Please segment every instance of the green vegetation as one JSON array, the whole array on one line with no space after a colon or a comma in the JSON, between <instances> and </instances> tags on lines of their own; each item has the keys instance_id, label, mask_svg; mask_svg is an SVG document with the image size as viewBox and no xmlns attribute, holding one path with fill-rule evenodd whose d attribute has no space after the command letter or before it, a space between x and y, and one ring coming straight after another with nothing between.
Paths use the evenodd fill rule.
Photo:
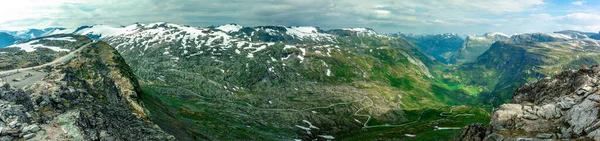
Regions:
<instances>
[{"instance_id":1,"label":"green vegetation","mask_svg":"<svg viewBox=\"0 0 600 141\"><path fill-rule=\"evenodd\" d=\"M461 130L434 130L434 126L443 127L457 127L461 128L469 124L478 122L483 123L488 123L490 116L488 111L483 110L483 107L476 107L462 106L454 109L452 116L446 117L440 115L440 113L449 111L451 107L446 107L434 109L424 109L413 111L404 111L406 117L407 117L411 120L403 124L406 126L396 127L391 127L369 128L355 131L342 135L344 140L391 140L447 140L459 135ZM474 114L471 116L453 116L460 114ZM414 138L405 136L405 134L417 135Z\"/></svg>"},{"instance_id":2,"label":"green vegetation","mask_svg":"<svg viewBox=\"0 0 600 141\"><path fill-rule=\"evenodd\" d=\"M322 41L299 41L287 36L280 37L255 33L252 39L274 41L279 41L259 51L253 50L267 44L262 42L233 44L233 48L208 47L204 46L190 47L181 45L193 43L180 41L159 43L146 47L142 44L118 49L140 81L144 92L143 102L150 105L151 118L160 121L173 121L173 125L158 124L169 132L179 132L173 135L180 139L259 140L289 140L298 139L309 140L321 138L317 135L330 135L338 139L359 140L361 136L377 138L382 138L379 134L403 133L409 131L419 135L438 134L442 137L451 137L459 131L430 131L434 125L461 127L473 122L487 122L489 115L479 107L483 106L477 100L478 87L471 87L443 77L446 66L431 59L413 44L402 38L394 38L370 36L351 36L335 37L336 42ZM456 118L440 116L441 112L448 112L450 106L460 105L481 111L467 110L463 112L473 112L477 118ZM119 46L121 42L126 43L127 39L110 38L112 46ZM299 127L308 127L307 121L319 129L311 129L309 133ZM386 124L397 126L390 131ZM244 34L251 34L252 30L244 30ZM363 129L365 121L370 128ZM175 129L180 127L184 132Z\"/></svg>"}]
</instances>

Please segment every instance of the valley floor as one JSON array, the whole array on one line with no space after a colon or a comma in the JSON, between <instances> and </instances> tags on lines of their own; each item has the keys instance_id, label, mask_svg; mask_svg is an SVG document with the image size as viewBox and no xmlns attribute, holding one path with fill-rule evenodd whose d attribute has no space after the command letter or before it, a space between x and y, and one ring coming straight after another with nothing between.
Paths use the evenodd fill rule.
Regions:
<instances>
[{"instance_id":1,"label":"valley floor","mask_svg":"<svg viewBox=\"0 0 600 141\"><path fill-rule=\"evenodd\" d=\"M268 140L285 136L295 136L300 139L323 138L322 136L332 136L336 139L351 140L380 139L425 140L449 139L459 134L462 127L475 122L487 123L489 119L489 108L468 106L458 106L402 111L405 112L406 121L399 123L390 123L381 121L364 111L373 107L373 100L367 96L352 101L332 103L320 106L301 109L285 108L263 108L244 101L239 101L223 98L212 98L201 96L182 99L175 97L171 97L158 93L162 86L143 86L144 91L151 97L155 97L167 107L178 107L175 109L171 108L167 112L175 113L173 117L167 117L189 122L193 121L195 125L186 126L187 130L198 132L193 134L206 135L198 138L228 138L223 136L208 134L216 132L207 130L219 130L219 125L226 129L221 129L236 133L231 135L247 135L234 137L244 139L261 139ZM353 120L361 126L352 126L339 134L318 134L331 129L330 127L317 127L322 125L313 125L310 118L312 114L328 114L345 109L355 109L349 115L335 118L346 118L341 120ZM297 121L269 121L288 114L307 118ZM217 106L217 103L227 103L228 109L238 109L238 112L233 112L215 109L223 105ZM279 123L292 122L286 125L271 125L266 122L274 122ZM254 133L265 135L264 132L272 132L272 137L264 137ZM245 118L241 113L259 117ZM151 113L160 111L162 109L150 109ZM202 113L214 113L214 115L207 115ZM192 92L183 88L178 88L185 91ZM170 120L165 118L155 120ZM242 123L237 125L232 123ZM297 136L303 134L307 136ZM415 135L415 137L408 136Z\"/></svg>"}]
</instances>

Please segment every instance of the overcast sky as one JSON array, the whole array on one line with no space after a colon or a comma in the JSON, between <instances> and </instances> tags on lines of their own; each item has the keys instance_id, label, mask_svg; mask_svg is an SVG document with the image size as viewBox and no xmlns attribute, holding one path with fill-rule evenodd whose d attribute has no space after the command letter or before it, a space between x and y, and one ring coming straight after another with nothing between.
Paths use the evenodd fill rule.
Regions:
<instances>
[{"instance_id":1,"label":"overcast sky","mask_svg":"<svg viewBox=\"0 0 600 141\"><path fill-rule=\"evenodd\" d=\"M549 32L570 29L583 31L596 32L600 31L600 0L594 0L419 0L244 0L16 0L0 4L0 30L14 30L30 28L61 27L75 28L84 25L104 24L113 25L128 25L138 22L142 23L167 22L202 27L232 23L236 23L245 26L272 25L299 26L317 26L324 29L351 27L370 27L381 33L403 32L416 33L441 33L480 34L488 32L503 32L509 34L527 32Z\"/></svg>"}]
</instances>

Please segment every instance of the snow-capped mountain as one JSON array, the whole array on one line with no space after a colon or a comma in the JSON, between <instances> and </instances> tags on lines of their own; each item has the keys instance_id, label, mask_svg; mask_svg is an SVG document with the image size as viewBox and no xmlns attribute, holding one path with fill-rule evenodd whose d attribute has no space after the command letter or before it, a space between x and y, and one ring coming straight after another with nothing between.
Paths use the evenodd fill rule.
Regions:
<instances>
[{"instance_id":1,"label":"snow-capped mountain","mask_svg":"<svg viewBox=\"0 0 600 141\"><path fill-rule=\"evenodd\" d=\"M35 38L37 38L50 35L54 32L58 30L65 30L65 28L54 27L54 28L36 29L32 29L16 31L5 31L5 33L9 34L15 37L16 38L23 40L27 40Z\"/></svg>"},{"instance_id":2,"label":"snow-capped mountain","mask_svg":"<svg viewBox=\"0 0 600 141\"><path fill-rule=\"evenodd\" d=\"M62 44L61 43L60 46L58 46L45 45L39 42L44 40L55 41L59 41L76 42L77 40L72 37L50 37L48 38L43 38L35 40L31 40L27 42L16 44L11 45L6 47L7 48L17 48L26 52L33 52L41 48L46 48L52 50L56 52L68 52L72 50L70 50L59 47L64 45Z\"/></svg>"},{"instance_id":3,"label":"snow-capped mountain","mask_svg":"<svg viewBox=\"0 0 600 141\"><path fill-rule=\"evenodd\" d=\"M572 30L565 30L561 31L558 31L553 33L561 34L569 36L574 39L579 39L590 38L594 36L594 35L598 35L599 33L584 32Z\"/></svg>"},{"instance_id":4,"label":"snow-capped mountain","mask_svg":"<svg viewBox=\"0 0 600 141\"><path fill-rule=\"evenodd\" d=\"M210 127L205 131L213 136L207 138L235 140L239 136L246 136L269 137L287 134L295 136L281 136L282 140L291 140L295 137L308 140L324 138L316 135L338 136L341 132L327 129L307 131L303 128L298 128L308 122L313 127L325 127L331 124L349 131L365 126L355 121L368 122L366 118L349 118L346 114L352 114L366 105L367 96L393 95L392 100L373 100L378 106L394 109L400 104L417 107L424 105L402 99L396 95L431 101L430 105L441 102L436 98L450 96L433 96L432 90L425 87L403 87L395 84L404 83L413 83L421 85L433 85L434 76L429 71L429 66L433 61L405 39L382 36L370 29L363 28L324 30L317 27L306 26L302 27L270 26L245 27L234 24L200 28L169 23L152 23L123 26L108 26L102 25L88 26L62 32L94 36L116 48L130 66L144 87L167 97L175 98L187 105L204 109L174 109L174 116L180 117L188 115L218 115L221 123L215 123L222 127L256 128L251 131L231 134L220 132ZM318 109L307 111L315 118L306 118L302 114L263 112L254 108L276 109L307 109L321 105L330 105L341 101L358 101L345 111L324 115L314 113L322 112ZM387 92L379 92L374 89L363 89L350 84L357 82L380 88L401 90L402 94ZM392 121L404 115L398 113L382 113L371 114L379 121ZM196 100L207 100L202 97L221 99L234 102L229 102L198 106ZM199 129L206 128L203 123L213 121L207 120L190 119L197 123L180 129ZM270 119L264 123L254 123L263 119ZM241 114L248 114L242 118L236 116ZM299 102L295 97L302 98Z\"/></svg>"},{"instance_id":5,"label":"snow-capped mountain","mask_svg":"<svg viewBox=\"0 0 600 141\"><path fill-rule=\"evenodd\" d=\"M547 42L566 41L576 39L568 35L557 33L523 33L519 34L516 34L511 36L509 40L513 42Z\"/></svg>"}]
</instances>

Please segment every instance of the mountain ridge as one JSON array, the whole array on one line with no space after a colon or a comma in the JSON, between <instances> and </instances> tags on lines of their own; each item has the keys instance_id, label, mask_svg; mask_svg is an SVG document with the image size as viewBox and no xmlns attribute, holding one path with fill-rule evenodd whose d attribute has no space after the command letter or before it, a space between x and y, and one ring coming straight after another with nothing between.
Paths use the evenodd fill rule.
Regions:
<instances>
[{"instance_id":1,"label":"mountain ridge","mask_svg":"<svg viewBox=\"0 0 600 141\"><path fill-rule=\"evenodd\" d=\"M14 57L11 62L32 61L24 57L33 54L58 54L35 64L24 63L27 64L1 71L0 105L5 108L1 109L2 140L27 140L31 139L36 140L175 140L173 136L166 133L149 120L150 113L144 110L142 101L138 100L141 93L139 85L129 67L115 49L102 41L93 42L85 36L69 35L54 35L38 38L27 41L47 45L51 45L70 49L69 51L55 50L44 48L36 48L32 51L17 47L0 48L0 50ZM71 46L65 42L70 42Z\"/></svg>"},{"instance_id":2,"label":"mountain ridge","mask_svg":"<svg viewBox=\"0 0 600 141\"><path fill-rule=\"evenodd\" d=\"M493 116L487 128L480 124L476 124L467 126L460 136L454 140L487 140L542 139L561 140L559 139L576 140L599 140L597 123L598 101L597 77L600 71L600 66L595 65L590 68L567 71L561 73L551 78L546 78L536 82L525 84L515 91L512 102L507 104L502 105L493 111Z\"/></svg>"}]
</instances>

